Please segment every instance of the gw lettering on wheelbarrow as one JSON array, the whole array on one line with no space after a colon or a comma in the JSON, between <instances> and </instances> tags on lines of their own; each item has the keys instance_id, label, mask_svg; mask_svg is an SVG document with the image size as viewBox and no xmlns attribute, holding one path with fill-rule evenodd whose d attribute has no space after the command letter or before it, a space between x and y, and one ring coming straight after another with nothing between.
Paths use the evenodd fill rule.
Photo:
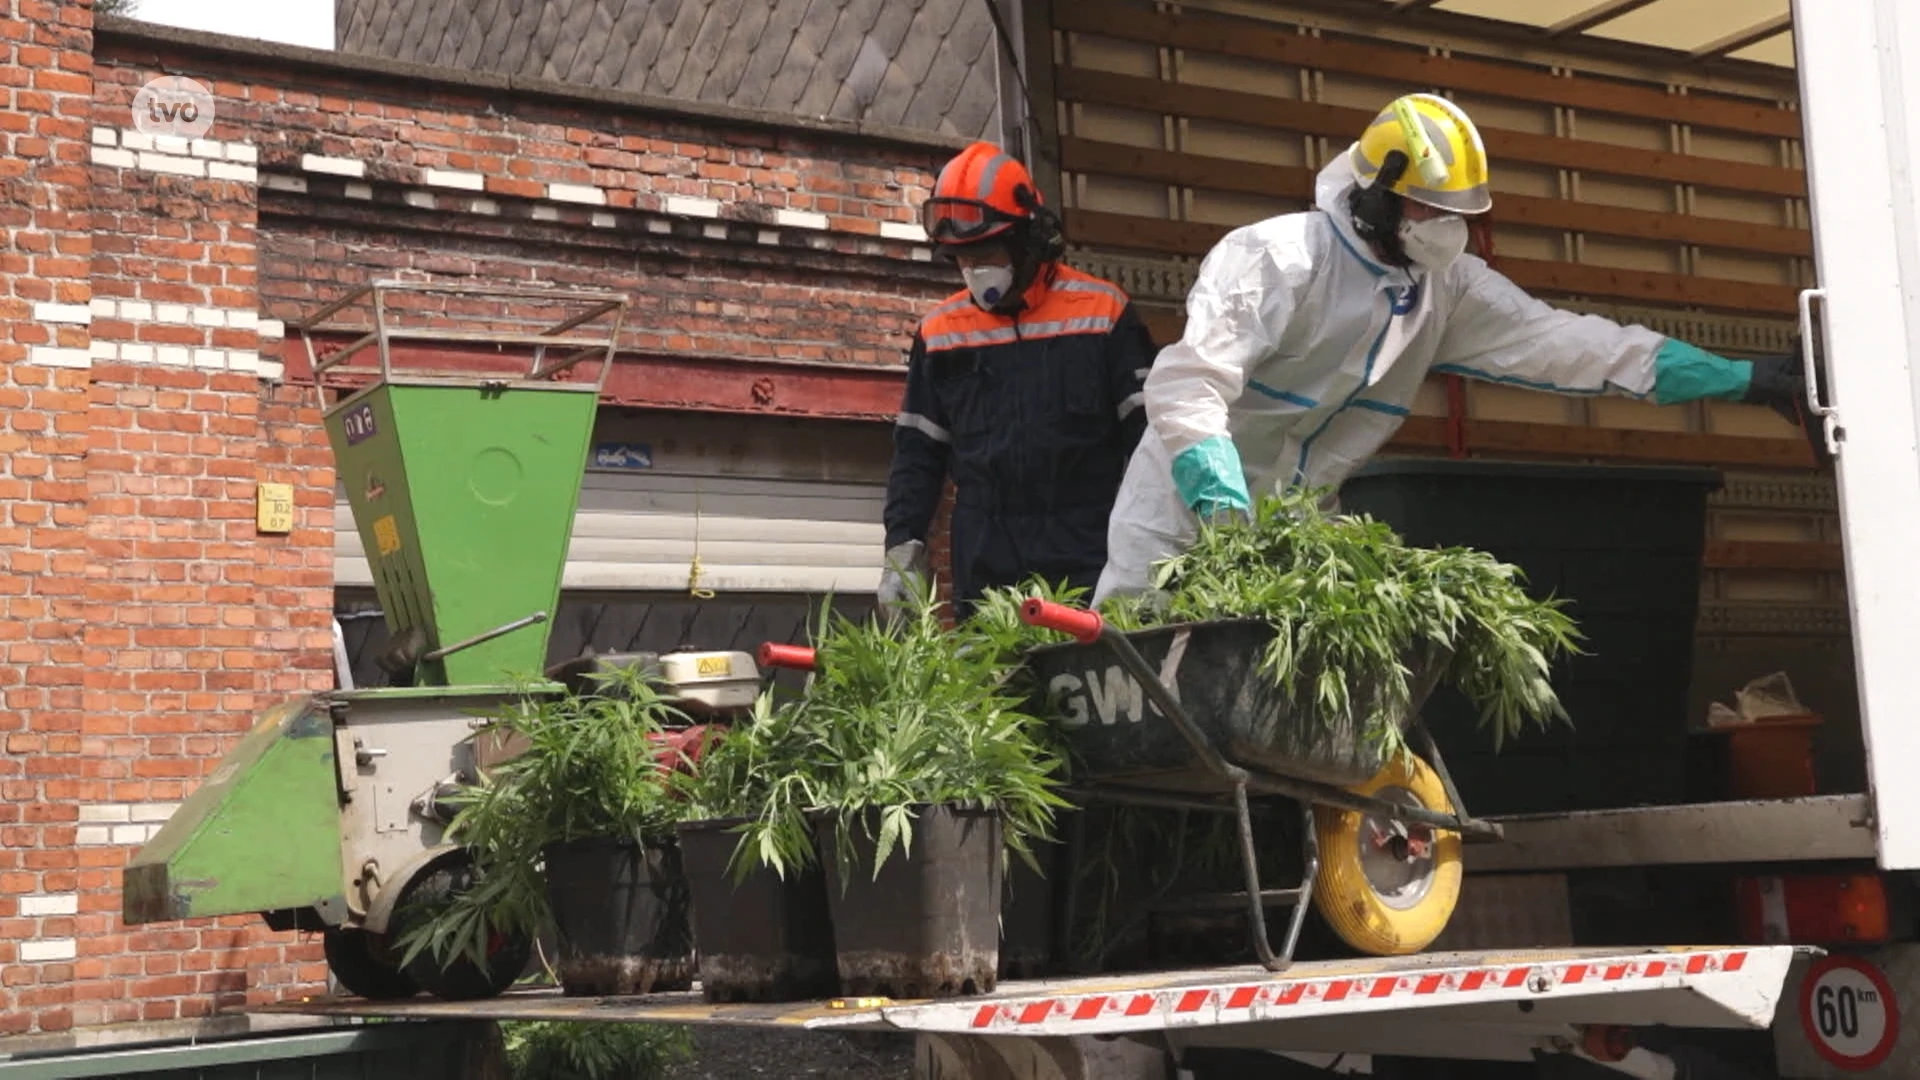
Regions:
<instances>
[{"instance_id":1,"label":"gw lettering on wheelbarrow","mask_svg":"<svg viewBox=\"0 0 1920 1080\"><path fill-rule=\"evenodd\" d=\"M1153 704L1142 682L1121 663L1117 661L1102 667L1085 667L1056 674L1048 681L1048 692L1057 709L1060 725L1070 728L1086 727L1095 716L1101 724L1111 726L1118 721L1134 725L1148 718L1166 720L1164 713ZM1175 633L1170 647L1160 666L1159 685L1174 704L1180 704L1179 670L1190 635L1183 630Z\"/></svg>"},{"instance_id":2,"label":"gw lettering on wheelbarrow","mask_svg":"<svg viewBox=\"0 0 1920 1080\"><path fill-rule=\"evenodd\" d=\"M1117 663L1104 669L1094 669L1079 673L1060 673L1049 680L1048 689L1059 710L1059 722L1064 726L1076 728L1086 726L1096 719L1103 725L1121 723L1136 724L1149 717L1160 719L1162 714L1147 701L1143 686ZM1177 691L1169 684L1169 691L1178 700Z\"/></svg>"}]
</instances>

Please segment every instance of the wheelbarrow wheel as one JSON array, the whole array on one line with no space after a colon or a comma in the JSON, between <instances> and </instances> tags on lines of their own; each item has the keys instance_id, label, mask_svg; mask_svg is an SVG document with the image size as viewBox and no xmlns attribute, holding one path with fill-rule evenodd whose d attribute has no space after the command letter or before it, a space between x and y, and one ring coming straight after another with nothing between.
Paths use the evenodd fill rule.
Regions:
<instances>
[{"instance_id":1,"label":"wheelbarrow wheel","mask_svg":"<svg viewBox=\"0 0 1920 1080\"><path fill-rule=\"evenodd\" d=\"M1363 954L1381 956L1409 955L1427 948L1444 930L1458 902L1462 881L1459 834L1379 819L1357 812L1315 805L1314 821L1320 864L1313 897L1320 914L1339 938ZM1438 775L1423 761L1409 753L1352 791L1392 802L1450 814L1454 811Z\"/></svg>"}]
</instances>

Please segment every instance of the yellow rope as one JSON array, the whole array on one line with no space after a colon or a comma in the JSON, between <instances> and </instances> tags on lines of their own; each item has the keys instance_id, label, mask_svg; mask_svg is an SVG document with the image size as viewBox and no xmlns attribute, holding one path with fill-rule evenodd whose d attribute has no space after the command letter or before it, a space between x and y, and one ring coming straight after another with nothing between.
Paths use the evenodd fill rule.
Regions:
<instances>
[{"instance_id":1,"label":"yellow rope","mask_svg":"<svg viewBox=\"0 0 1920 1080\"><path fill-rule=\"evenodd\" d=\"M689 569L688 590L692 597L698 599L712 599L716 596L715 591L701 588L699 584L703 572L700 554L701 522L701 493L696 485L695 498L695 527L694 550Z\"/></svg>"}]
</instances>

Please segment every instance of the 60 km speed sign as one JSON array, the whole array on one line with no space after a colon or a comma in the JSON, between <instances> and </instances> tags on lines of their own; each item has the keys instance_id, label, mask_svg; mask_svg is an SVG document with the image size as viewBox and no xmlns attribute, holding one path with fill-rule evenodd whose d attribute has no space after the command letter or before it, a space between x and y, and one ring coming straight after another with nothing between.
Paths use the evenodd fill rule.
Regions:
<instances>
[{"instance_id":1,"label":"60 km speed sign","mask_svg":"<svg viewBox=\"0 0 1920 1080\"><path fill-rule=\"evenodd\" d=\"M1801 988L1800 1017L1807 1039L1824 1059L1835 1066L1850 1071L1863 1071L1877 1067L1890 1056L1899 1035L1899 1011L1891 985L1873 965L1852 956L1831 956L1813 963Z\"/></svg>"}]
</instances>

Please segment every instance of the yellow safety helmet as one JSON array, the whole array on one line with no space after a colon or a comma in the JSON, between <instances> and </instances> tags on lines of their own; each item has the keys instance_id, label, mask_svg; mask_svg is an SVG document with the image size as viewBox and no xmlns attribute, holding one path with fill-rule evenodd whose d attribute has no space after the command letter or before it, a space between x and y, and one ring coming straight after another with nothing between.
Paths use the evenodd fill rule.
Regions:
<instances>
[{"instance_id":1,"label":"yellow safety helmet","mask_svg":"<svg viewBox=\"0 0 1920 1080\"><path fill-rule=\"evenodd\" d=\"M1391 152L1398 150L1409 157L1409 165L1389 190L1410 199L1444 210L1462 214L1480 214L1491 208L1486 154L1479 133L1465 112L1453 103L1432 94L1417 93L1397 98L1381 111L1349 150L1349 158L1363 188L1370 185Z\"/></svg>"}]
</instances>

